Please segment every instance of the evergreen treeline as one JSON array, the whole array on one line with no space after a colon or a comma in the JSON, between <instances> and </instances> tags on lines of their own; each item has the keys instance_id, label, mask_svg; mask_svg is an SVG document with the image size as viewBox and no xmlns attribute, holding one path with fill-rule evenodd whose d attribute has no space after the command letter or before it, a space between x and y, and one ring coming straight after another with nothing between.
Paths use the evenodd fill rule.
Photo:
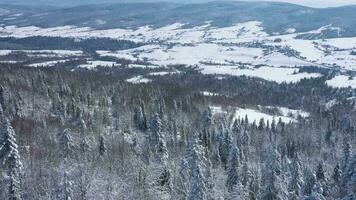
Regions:
<instances>
[{"instance_id":1,"label":"evergreen treeline","mask_svg":"<svg viewBox=\"0 0 356 200\"><path fill-rule=\"evenodd\" d=\"M33 37L18 38L10 37L4 37L0 38L0 48L4 49L23 50L44 50L42 49L51 50L63 49L66 50L78 50L78 49L90 52L97 50L120 50L134 48L141 46L141 44L126 40L116 40L108 38L93 38L83 39L79 40L74 38L52 37L33 36Z\"/></svg>"},{"instance_id":2,"label":"evergreen treeline","mask_svg":"<svg viewBox=\"0 0 356 200\"><path fill-rule=\"evenodd\" d=\"M297 84L279 84L244 77L238 78L228 77L220 83L214 78L197 73L165 77L150 84L128 84L118 75L104 71L90 71L70 72L57 68L25 68L14 65L1 65L0 70L0 162L1 168L0 199L150 199L171 199L208 200L212 199L311 200L333 199L356 200L356 155L355 102L352 89L336 90L327 87L321 79L304 80ZM311 116L296 123L287 124L278 119L271 121L262 120L253 122L246 117L233 120L233 107L226 113L214 113L209 106L218 103L224 105L241 106L249 104L296 106L311 112ZM202 89L221 90L226 96L207 98L197 92ZM330 97L337 100L333 106L325 106Z\"/></svg>"}]
</instances>

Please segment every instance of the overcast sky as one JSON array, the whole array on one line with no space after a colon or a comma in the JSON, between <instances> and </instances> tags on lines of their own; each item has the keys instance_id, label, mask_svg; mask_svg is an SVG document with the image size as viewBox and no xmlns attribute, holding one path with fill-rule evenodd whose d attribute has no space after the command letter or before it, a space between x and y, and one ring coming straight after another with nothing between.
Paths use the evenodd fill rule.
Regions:
<instances>
[{"instance_id":1,"label":"overcast sky","mask_svg":"<svg viewBox=\"0 0 356 200\"><path fill-rule=\"evenodd\" d=\"M273 1L286 2L292 3L299 4L307 6L316 7L331 7L348 5L352 5L352 4L356 5L356 0L275 0Z\"/></svg>"},{"instance_id":2,"label":"overcast sky","mask_svg":"<svg viewBox=\"0 0 356 200\"><path fill-rule=\"evenodd\" d=\"M37 5L35 4L46 5L73 5L87 4L98 3L107 3L112 2L110 3L131 2L152 2L163 1L181 3L203 2L216 1L220 0L0 0L0 5L1 3L16 4L25 4ZM356 0L244 0L247 1L275 1L292 3L306 6L323 8L326 7L331 7L349 5L353 4L356 5ZM233 0L227 0L230 1L235 1Z\"/></svg>"}]
</instances>

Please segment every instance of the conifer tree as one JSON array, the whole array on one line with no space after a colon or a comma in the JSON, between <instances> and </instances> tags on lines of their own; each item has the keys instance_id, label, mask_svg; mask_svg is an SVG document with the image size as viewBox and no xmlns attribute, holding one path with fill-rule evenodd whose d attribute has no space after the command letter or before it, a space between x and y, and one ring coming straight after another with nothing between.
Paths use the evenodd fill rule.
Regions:
<instances>
[{"instance_id":1,"label":"conifer tree","mask_svg":"<svg viewBox=\"0 0 356 200\"><path fill-rule=\"evenodd\" d=\"M285 187L281 167L281 157L278 151L275 147L270 147L269 151L268 152L267 159L264 164L264 167L262 173L263 177L262 178L262 186L263 186L261 194L261 199L264 200L279 200L286 199L288 198L288 194Z\"/></svg>"},{"instance_id":2,"label":"conifer tree","mask_svg":"<svg viewBox=\"0 0 356 200\"><path fill-rule=\"evenodd\" d=\"M63 131L58 134L59 150L60 153L62 157L66 159L72 156L72 155L74 151L74 145L73 140L71 135L71 131L68 129L64 129Z\"/></svg>"},{"instance_id":3,"label":"conifer tree","mask_svg":"<svg viewBox=\"0 0 356 200\"><path fill-rule=\"evenodd\" d=\"M150 135L150 139L151 147L155 148L158 144L159 142L159 138L162 136L163 132L163 126L162 121L159 114L157 112L152 118L149 125Z\"/></svg>"},{"instance_id":4,"label":"conifer tree","mask_svg":"<svg viewBox=\"0 0 356 200\"><path fill-rule=\"evenodd\" d=\"M340 193L343 194L344 194L342 200L355 200L356 198L356 153L350 160L344 173L345 174L344 179L346 180L342 180L345 182L346 189L345 187L345 193Z\"/></svg>"},{"instance_id":5,"label":"conifer tree","mask_svg":"<svg viewBox=\"0 0 356 200\"><path fill-rule=\"evenodd\" d=\"M231 147L230 153L227 170L227 180L226 184L229 192L232 192L235 186L240 183L240 179L238 174L239 160L239 151L237 147L233 147L232 149Z\"/></svg>"},{"instance_id":6,"label":"conifer tree","mask_svg":"<svg viewBox=\"0 0 356 200\"><path fill-rule=\"evenodd\" d=\"M190 152L191 152L189 161L190 175L189 185L189 189L187 197L187 200L207 200L207 194L206 179L204 176L204 165L202 155L203 155L202 148L198 143L196 139L192 145Z\"/></svg>"},{"instance_id":7,"label":"conifer tree","mask_svg":"<svg viewBox=\"0 0 356 200\"><path fill-rule=\"evenodd\" d=\"M308 168L306 168L304 172L304 181L303 190L303 194L307 196L311 195L313 191L313 187L314 188L316 183L317 183L316 175Z\"/></svg>"},{"instance_id":8,"label":"conifer tree","mask_svg":"<svg viewBox=\"0 0 356 200\"><path fill-rule=\"evenodd\" d=\"M302 164L300 160L299 155L300 154L296 153L293 159L291 170L291 179L289 185L289 191L294 195L297 197L301 195L301 189L303 185L302 168Z\"/></svg>"},{"instance_id":9,"label":"conifer tree","mask_svg":"<svg viewBox=\"0 0 356 200\"><path fill-rule=\"evenodd\" d=\"M104 156L106 154L107 150L106 144L105 143L105 139L103 135L100 135L99 138L99 154L100 156Z\"/></svg>"},{"instance_id":10,"label":"conifer tree","mask_svg":"<svg viewBox=\"0 0 356 200\"><path fill-rule=\"evenodd\" d=\"M0 132L1 139L0 144L0 166L7 169L7 176L9 179L8 189L9 199L13 200L17 200L21 199L21 186L20 175L22 167L22 164L20 160L20 156L18 150L18 146L16 140L16 136L14 131L8 119L5 119L1 127Z\"/></svg>"}]
</instances>

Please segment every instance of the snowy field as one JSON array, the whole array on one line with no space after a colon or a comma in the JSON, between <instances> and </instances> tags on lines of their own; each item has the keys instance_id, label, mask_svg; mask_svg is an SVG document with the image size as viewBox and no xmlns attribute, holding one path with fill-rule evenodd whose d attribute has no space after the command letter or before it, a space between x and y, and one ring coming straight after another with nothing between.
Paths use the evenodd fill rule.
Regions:
<instances>
[{"instance_id":1,"label":"snowy field","mask_svg":"<svg viewBox=\"0 0 356 200\"><path fill-rule=\"evenodd\" d=\"M326 82L329 86L337 88L343 88L350 87L354 89L356 89L356 77L351 78L348 76L343 75L339 75Z\"/></svg>"},{"instance_id":2,"label":"snowy field","mask_svg":"<svg viewBox=\"0 0 356 200\"><path fill-rule=\"evenodd\" d=\"M277 123L280 120L285 123L290 123L297 122L297 121L299 117L306 118L310 116L310 115L311 114L301 110L296 110L290 109L283 107L274 107L268 106L266 107L258 106L258 109L246 108L238 108L240 107L235 108L235 111L233 120L238 119L243 119L247 116L250 124L251 123L256 122L256 125L263 118L266 124L268 120L271 123L274 119ZM210 109L211 109L213 114L227 114L228 112L221 107L219 106L211 106ZM279 112L277 113L279 114L274 115L263 112L265 108L269 109L273 109Z\"/></svg>"},{"instance_id":3,"label":"snowy field","mask_svg":"<svg viewBox=\"0 0 356 200\"><path fill-rule=\"evenodd\" d=\"M128 40L145 43L146 45L132 49L117 51L109 51L97 50L98 55L133 61L146 61L149 65L140 65L132 64L128 67L150 68L165 67L169 65L198 66L203 74L208 74L242 76L242 75L260 78L277 82L297 82L305 78L320 77L319 73L300 73L299 68L303 66L312 66L337 69L343 72L356 70L356 38L315 39L311 40L305 39L299 39L301 35L322 35L323 31L330 30L340 30L336 27L326 26L316 30L303 33L295 33L295 29L291 28L282 33L271 35L267 34L263 29L259 21L251 21L221 28L215 27L208 22L204 25L189 28L185 28L184 24L178 23L155 29L149 26L143 26L137 29L119 29L97 30L87 27L66 26L49 28L41 28L33 26L25 27L7 26L0 28L0 37L14 37L21 38L33 36L65 37L81 39L90 38L110 38L120 40ZM60 57L79 56L84 55L82 51L45 50L41 51L26 51L30 56L49 57ZM328 85L335 87L353 87L355 81L336 76L333 80L328 81ZM97 66L112 66L116 63L106 62L100 61L91 61L81 67L91 69ZM0 56L6 56L13 51L4 49L0 51Z\"/></svg>"},{"instance_id":4,"label":"snowy field","mask_svg":"<svg viewBox=\"0 0 356 200\"><path fill-rule=\"evenodd\" d=\"M126 80L127 82L135 84L144 83L148 83L152 81L151 79L145 78L144 77L140 75L141 76L136 76Z\"/></svg>"}]
</instances>

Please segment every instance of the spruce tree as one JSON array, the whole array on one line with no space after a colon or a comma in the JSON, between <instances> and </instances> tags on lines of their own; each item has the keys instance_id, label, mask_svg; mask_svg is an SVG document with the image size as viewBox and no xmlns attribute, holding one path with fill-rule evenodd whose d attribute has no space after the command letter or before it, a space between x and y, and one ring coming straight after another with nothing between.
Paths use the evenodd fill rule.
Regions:
<instances>
[{"instance_id":1,"label":"spruce tree","mask_svg":"<svg viewBox=\"0 0 356 200\"><path fill-rule=\"evenodd\" d=\"M58 134L59 151L61 156L65 159L69 158L73 155L74 149L74 145L73 140L71 134L72 134L70 130L68 129L64 129L63 131Z\"/></svg>"},{"instance_id":2,"label":"spruce tree","mask_svg":"<svg viewBox=\"0 0 356 200\"><path fill-rule=\"evenodd\" d=\"M350 160L344 173L345 174L344 178L346 179L342 181L346 182L345 183L346 188L345 189L345 193L342 193L343 198L341 199L344 200L355 200L356 198L356 153Z\"/></svg>"},{"instance_id":3,"label":"spruce tree","mask_svg":"<svg viewBox=\"0 0 356 200\"><path fill-rule=\"evenodd\" d=\"M289 191L295 195L297 197L301 195L301 189L303 185L302 168L302 164L300 160L299 155L297 152L295 156L294 156L291 168L291 179L289 185Z\"/></svg>"},{"instance_id":4,"label":"spruce tree","mask_svg":"<svg viewBox=\"0 0 356 200\"><path fill-rule=\"evenodd\" d=\"M18 146L16 140L16 136L14 131L8 119L5 119L0 130L1 141L0 146L0 165L6 169L7 169L7 176L9 179L8 190L9 188L9 199L13 200L17 200L21 199L21 188L20 173L22 168L22 164L20 160L20 156L18 150Z\"/></svg>"},{"instance_id":5,"label":"spruce tree","mask_svg":"<svg viewBox=\"0 0 356 200\"><path fill-rule=\"evenodd\" d=\"M261 200L278 200L287 199L287 192L285 187L281 167L282 169L281 162L281 157L278 151L275 147L271 146L268 152L267 159L264 164L264 167L262 173L263 177L262 178L262 186L263 186L261 194Z\"/></svg>"},{"instance_id":6,"label":"spruce tree","mask_svg":"<svg viewBox=\"0 0 356 200\"><path fill-rule=\"evenodd\" d=\"M313 191L313 187L314 188L316 183L317 183L316 175L308 168L306 168L304 172L304 181L303 190L303 194L307 196L311 195Z\"/></svg>"},{"instance_id":7,"label":"spruce tree","mask_svg":"<svg viewBox=\"0 0 356 200\"><path fill-rule=\"evenodd\" d=\"M226 185L228 189L229 192L232 192L235 186L240 183L239 174L238 175L239 159L239 151L237 147L233 147L232 149L231 147L230 153L227 170L227 180Z\"/></svg>"},{"instance_id":8,"label":"spruce tree","mask_svg":"<svg viewBox=\"0 0 356 200\"><path fill-rule=\"evenodd\" d=\"M105 143L105 139L103 135L100 135L99 138L99 154L100 156L104 156L106 154L107 150L106 144Z\"/></svg>"},{"instance_id":9,"label":"spruce tree","mask_svg":"<svg viewBox=\"0 0 356 200\"><path fill-rule=\"evenodd\" d=\"M207 192L206 179L204 175L204 165L202 155L203 155L202 148L195 139L190 150L189 166L190 170L189 189L187 193L187 200L207 200Z\"/></svg>"}]
</instances>

